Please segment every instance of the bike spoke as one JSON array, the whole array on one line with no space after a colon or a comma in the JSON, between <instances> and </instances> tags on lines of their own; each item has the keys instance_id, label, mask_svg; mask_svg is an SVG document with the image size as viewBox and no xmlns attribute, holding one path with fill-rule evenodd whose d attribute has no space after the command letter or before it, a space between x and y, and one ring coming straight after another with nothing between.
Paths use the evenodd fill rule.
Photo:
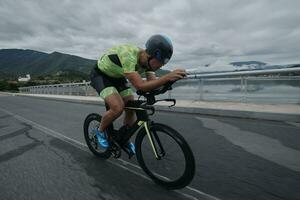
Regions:
<instances>
[{"instance_id":1,"label":"bike spoke","mask_svg":"<svg viewBox=\"0 0 300 200\"><path fill-rule=\"evenodd\" d=\"M95 121L91 121L88 128L88 133L89 131L88 135L90 143L92 147L96 152L102 153L107 150L105 149L100 146L99 146L96 134L96 130L98 129L100 125L98 121L94 120Z\"/></svg>"}]
</instances>

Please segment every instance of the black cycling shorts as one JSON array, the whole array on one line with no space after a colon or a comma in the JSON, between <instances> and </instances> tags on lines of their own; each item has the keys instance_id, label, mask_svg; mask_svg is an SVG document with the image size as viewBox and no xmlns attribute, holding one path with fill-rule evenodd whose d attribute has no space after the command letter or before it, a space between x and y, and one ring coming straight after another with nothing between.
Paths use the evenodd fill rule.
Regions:
<instances>
[{"instance_id":1,"label":"black cycling shorts","mask_svg":"<svg viewBox=\"0 0 300 200\"><path fill-rule=\"evenodd\" d=\"M128 82L124 77L122 78L114 78L107 75L99 69L96 64L96 66L92 69L90 76L91 80L91 86L96 90L100 97L104 99L108 96L115 93L120 93L121 97L125 97L133 94L133 93L132 89L128 86Z\"/></svg>"}]
</instances>

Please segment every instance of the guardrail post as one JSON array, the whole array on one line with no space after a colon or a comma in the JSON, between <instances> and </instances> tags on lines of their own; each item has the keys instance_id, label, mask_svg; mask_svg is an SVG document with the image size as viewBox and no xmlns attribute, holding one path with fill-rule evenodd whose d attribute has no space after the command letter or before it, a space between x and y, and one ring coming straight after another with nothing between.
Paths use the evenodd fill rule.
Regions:
<instances>
[{"instance_id":1,"label":"guardrail post","mask_svg":"<svg viewBox=\"0 0 300 200\"><path fill-rule=\"evenodd\" d=\"M62 85L62 95L65 95L65 85Z\"/></svg>"},{"instance_id":2,"label":"guardrail post","mask_svg":"<svg viewBox=\"0 0 300 200\"><path fill-rule=\"evenodd\" d=\"M244 95L243 97L244 91L244 87L243 89L244 82L243 84L244 80L244 77L241 76L240 78L241 78L240 86L241 96L241 102L244 102Z\"/></svg>"},{"instance_id":3,"label":"guardrail post","mask_svg":"<svg viewBox=\"0 0 300 200\"><path fill-rule=\"evenodd\" d=\"M88 83L84 81L85 85L85 96L88 96Z\"/></svg>"},{"instance_id":4,"label":"guardrail post","mask_svg":"<svg viewBox=\"0 0 300 200\"><path fill-rule=\"evenodd\" d=\"M247 97L248 89L248 77L245 77L244 82L245 80L244 84L245 82L244 86L245 84L245 91L244 89L245 95L245 101L246 103L248 101Z\"/></svg>"},{"instance_id":5,"label":"guardrail post","mask_svg":"<svg viewBox=\"0 0 300 200\"><path fill-rule=\"evenodd\" d=\"M296 104L300 104L300 82L298 82L299 86L298 84L299 90L298 103Z\"/></svg>"},{"instance_id":6,"label":"guardrail post","mask_svg":"<svg viewBox=\"0 0 300 200\"><path fill-rule=\"evenodd\" d=\"M202 101L203 101L203 97L204 93L203 89L204 85L204 79L202 78L200 79L199 80L198 88L199 96L199 100Z\"/></svg>"},{"instance_id":7,"label":"guardrail post","mask_svg":"<svg viewBox=\"0 0 300 200\"><path fill-rule=\"evenodd\" d=\"M70 84L68 84L69 90L69 95L72 95L72 89Z\"/></svg>"},{"instance_id":8,"label":"guardrail post","mask_svg":"<svg viewBox=\"0 0 300 200\"><path fill-rule=\"evenodd\" d=\"M241 79L241 87L240 85L241 89L241 96L242 94L241 102L247 102L247 77L242 76Z\"/></svg>"}]
</instances>

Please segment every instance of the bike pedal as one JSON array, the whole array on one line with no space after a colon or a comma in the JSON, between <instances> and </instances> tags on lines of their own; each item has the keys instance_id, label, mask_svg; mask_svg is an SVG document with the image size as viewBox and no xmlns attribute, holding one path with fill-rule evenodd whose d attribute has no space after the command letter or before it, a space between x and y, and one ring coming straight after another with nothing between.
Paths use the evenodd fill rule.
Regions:
<instances>
[{"instance_id":1,"label":"bike pedal","mask_svg":"<svg viewBox=\"0 0 300 200\"><path fill-rule=\"evenodd\" d=\"M112 152L113 157L116 159L121 157L121 151L117 152Z\"/></svg>"},{"instance_id":2,"label":"bike pedal","mask_svg":"<svg viewBox=\"0 0 300 200\"><path fill-rule=\"evenodd\" d=\"M116 159L121 157L121 149L119 145L117 143L113 142L111 144L110 150L114 158L116 158Z\"/></svg>"}]
</instances>

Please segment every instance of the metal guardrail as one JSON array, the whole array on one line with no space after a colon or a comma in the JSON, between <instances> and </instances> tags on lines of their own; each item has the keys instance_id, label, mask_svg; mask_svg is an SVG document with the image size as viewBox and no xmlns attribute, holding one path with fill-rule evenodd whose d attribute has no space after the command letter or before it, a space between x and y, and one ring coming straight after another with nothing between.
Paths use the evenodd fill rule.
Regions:
<instances>
[{"instance_id":1,"label":"metal guardrail","mask_svg":"<svg viewBox=\"0 0 300 200\"><path fill-rule=\"evenodd\" d=\"M202 101L226 101L243 102L266 103L277 103L300 104L300 76L270 76L271 75L292 72L296 72L300 71L300 66L299 68L295 68L275 70L262 70L225 73L203 74L199 74L189 75L187 79L181 80L174 84L174 89L167 94L160 96L163 97L172 97L183 100ZM69 95L92 96L97 95L94 89L90 86L90 82L83 82L81 83L55 84L56 85L43 85L19 88L20 93L43 94ZM264 75L264 74L269 76L253 76L254 75Z\"/></svg>"},{"instance_id":2,"label":"metal guardrail","mask_svg":"<svg viewBox=\"0 0 300 200\"><path fill-rule=\"evenodd\" d=\"M36 94L40 94L67 95L87 96L91 96L96 95L96 93L92 87L90 86L90 82L83 82L81 83L70 83L62 84L44 85L34 86L24 87L20 87L19 90L22 93Z\"/></svg>"},{"instance_id":3,"label":"metal guardrail","mask_svg":"<svg viewBox=\"0 0 300 200\"><path fill-rule=\"evenodd\" d=\"M243 77L221 78L209 78L189 79L175 83L173 92L172 90L169 95L175 98L196 101L221 101L262 103L300 104L300 76L282 76L280 77Z\"/></svg>"},{"instance_id":4,"label":"metal guardrail","mask_svg":"<svg viewBox=\"0 0 300 200\"><path fill-rule=\"evenodd\" d=\"M300 72L300 67L290 67L292 68L273 69L258 70L244 71L223 72L213 73L190 73L188 76L188 78L197 78L195 79L203 78L222 77L231 77L240 76L244 77L262 75L279 75L285 73L285 74L288 73Z\"/></svg>"}]
</instances>

